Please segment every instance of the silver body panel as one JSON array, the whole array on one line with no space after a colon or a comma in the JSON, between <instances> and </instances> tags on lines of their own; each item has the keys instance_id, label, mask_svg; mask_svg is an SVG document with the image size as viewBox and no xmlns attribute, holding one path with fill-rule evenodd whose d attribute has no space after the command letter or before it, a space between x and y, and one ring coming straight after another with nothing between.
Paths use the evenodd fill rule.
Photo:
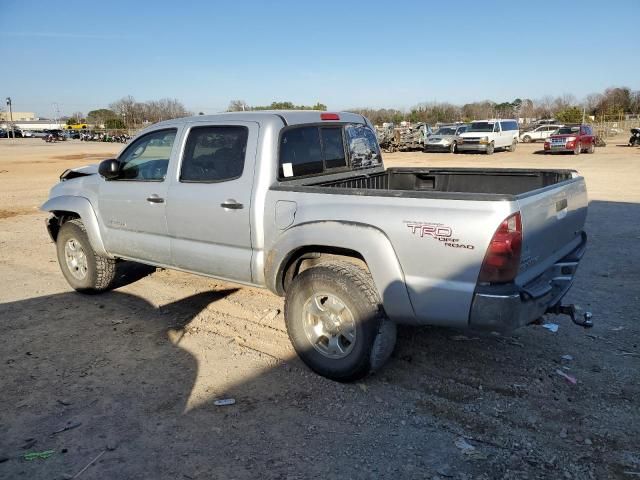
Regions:
<instances>
[{"instance_id":1,"label":"silver body panel","mask_svg":"<svg viewBox=\"0 0 640 480\"><path fill-rule=\"evenodd\" d=\"M110 182L88 170L87 175L56 184L42 209L53 213L76 212L85 222L90 241L99 253L267 288L282 295L282 268L300 248L322 246L352 250L364 257L389 317L401 323L468 327L473 309L480 308L477 279L487 247L499 223L519 210L523 217L524 253L520 273L514 284L519 288L555 269L554 265L579 245L587 207L586 190L582 176L521 196L483 195L411 194L395 191L341 191L306 188L304 180L277 181L279 135L284 126L320 122L320 112L244 112L173 120L155 125L140 134L170 127L178 128L165 181L159 182ZM250 130L242 176L231 181L207 184L179 183L179 171L182 153L190 127L201 125L244 125ZM369 123L361 115L340 113L340 123ZM226 210L219 205L230 198L244 205L244 209ZM153 205L144 200L151 194L163 195L167 202ZM513 312L513 298L501 303L505 312ZM345 173L323 176L320 180L344 177ZM385 171L383 166L368 169L370 173ZM446 238L432 232L447 232ZM496 311L493 303L486 311Z\"/></svg>"}]
</instances>

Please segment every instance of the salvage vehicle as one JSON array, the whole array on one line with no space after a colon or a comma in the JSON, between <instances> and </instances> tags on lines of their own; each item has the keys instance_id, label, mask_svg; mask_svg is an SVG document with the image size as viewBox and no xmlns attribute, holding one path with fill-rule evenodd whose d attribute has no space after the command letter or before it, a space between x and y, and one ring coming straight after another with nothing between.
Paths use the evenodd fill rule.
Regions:
<instances>
[{"instance_id":1,"label":"salvage vehicle","mask_svg":"<svg viewBox=\"0 0 640 480\"><path fill-rule=\"evenodd\" d=\"M511 151L515 151L518 143L519 129L517 121L513 120L492 119L472 122L466 132L459 135L457 142L457 152L464 152L470 151L477 152L483 152L489 155L493 154L496 149L502 149Z\"/></svg>"},{"instance_id":2,"label":"salvage vehicle","mask_svg":"<svg viewBox=\"0 0 640 480\"><path fill-rule=\"evenodd\" d=\"M457 153L458 135L467 131L469 124L454 124L452 125L441 125L428 139L423 152L438 151L443 151L453 153Z\"/></svg>"},{"instance_id":3,"label":"salvage vehicle","mask_svg":"<svg viewBox=\"0 0 640 480\"><path fill-rule=\"evenodd\" d=\"M527 131L522 133L519 138L521 142L526 143L535 142L541 140L545 140L551 135L564 125L543 125Z\"/></svg>"},{"instance_id":4,"label":"salvage vehicle","mask_svg":"<svg viewBox=\"0 0 640 480\"><path fill-rule=\"evenodd\" d=\"M552 135L545 141L544 148L544 153L552 153L571 152L576 155L578 155L583 152L590 153L595 153L596 138L590 125L567 125L559 129L556 133Z\"/></svg>"},{"instance_id":5,"label":"salvage vehicle","mask_svg":"<svg viewBox=\"0 0 640 480\"><path fill-rule=\"evenodd\" d=\"M63 172L42 209L52 214L46 221L64 277L76 291L94 294L113 287L118 260L129 260L269 289L274 294L285 297L284 318L291 341L300 358L315 372L337 381L351 381L381 367L390 356L396 340L396 323L508 331L532 323L548 312L567 313L578 323L588 326L589 320L576 320L574 309L560 303L571 286L586 245L587 194L584 178L571 170L416 168L385 168L372 124L360 114L311 111L235 112L160 122L142 131L115 159Z\"/></svg>"}]
</instances>

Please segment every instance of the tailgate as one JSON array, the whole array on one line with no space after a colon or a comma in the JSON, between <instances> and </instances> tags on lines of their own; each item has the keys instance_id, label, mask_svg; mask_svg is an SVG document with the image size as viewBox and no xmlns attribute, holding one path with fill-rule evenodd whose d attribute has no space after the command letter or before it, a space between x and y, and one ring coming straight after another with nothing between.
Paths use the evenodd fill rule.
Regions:
<instances>
[{"instance_id":1,"label":"tailgate","mask_svg":"<svg viewBox=\"0 0 640 480\"><path fill-rule=\"evenodd\" d=\"M542 273L553 264L579 245L586 218L588 201L584 178L574 173L574 178L555 187L549 187L526 194L518 198L518 203L522 218L523 238L523 244L520 268L516 283L523 285Z\"/></svg>"}]
</instances>

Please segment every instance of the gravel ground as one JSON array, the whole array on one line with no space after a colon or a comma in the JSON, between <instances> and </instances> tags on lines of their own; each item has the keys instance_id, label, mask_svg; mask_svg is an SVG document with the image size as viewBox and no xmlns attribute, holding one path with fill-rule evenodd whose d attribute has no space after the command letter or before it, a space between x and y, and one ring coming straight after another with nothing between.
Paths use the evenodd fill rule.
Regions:
<instances>
[{"instance_id":1,"label":"gravel ground","mask_svg":"<svg viewBox=\"0 0 640 480\"><path fill-rule=\"evenodd\" d=\"M75 143L51 144L29 139L0 142L0 320L2 324L0 359L0 479L70 479L79 472L82 479L318 478L563 479L639 478L640 474L640 349L638 345L640 294L640 187L640 149L619 147L614 141L593 155L547 157L535 153L542 145L521 145L515 153L497 153L493 156L408 153L386 154L386 165L534 167L576 167L586 177L591 199L588 221L589 248L567 300L594 314L595 328L585 331L561 317L548 318L560 325L556 334L540 326L525 327L508 336L433 328L400 328L396 351L385 369L359 383L342 385L311 374L294 355L284 329L282 300L267 292L180 273L122 263L117 290L98 296L82 296L71 291L60 273L43 222L46 216L37 209L62 170L114 155L120 145ZM51 451L49 458L26 460L24 454ZM234 397L234 406L216 406L215 400ZM576 379L574 385L557 371Z\"/></svg>"}]
</instances>

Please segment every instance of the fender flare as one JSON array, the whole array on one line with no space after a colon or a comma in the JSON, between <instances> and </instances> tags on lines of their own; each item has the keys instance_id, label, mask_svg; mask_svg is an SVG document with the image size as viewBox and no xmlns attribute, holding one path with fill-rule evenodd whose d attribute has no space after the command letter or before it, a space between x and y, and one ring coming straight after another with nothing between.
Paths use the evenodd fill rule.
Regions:
<instances>
[{"instance_id":1,"label":"fender flare","mask_svg":"<svg viewBox=\"0 0 640 480\"><path fill-rule=\"evenodd\" d=\"M73 196L59 196L50 199L41 206L40 210L54 213L61 212L68 212L77 214L82 220L86 230L89 241L96 254L113 258L107 253L102 239L96 214L89 200L83 197Z\"/></svg>"},{"instance_id":2,"label":"fender flare","mask_svg":"<svg viewBox=\"0 0 640 480\"><path fill-rule=\"evenodd\" d=\"M265 268L265 282L268 289L279 295L283 295L282 278L285 268L299 250L311 247L331 247L351 250L359 253L367 264L372 276L376 288L389 318L402 323L416 323L415 315L406 286L404 273L389 238L379 229L370 225L355 222L333 221L319 221L295 225L287 230L278 237L274 246L266 255Z\"/></svg>"}]
</instances>

